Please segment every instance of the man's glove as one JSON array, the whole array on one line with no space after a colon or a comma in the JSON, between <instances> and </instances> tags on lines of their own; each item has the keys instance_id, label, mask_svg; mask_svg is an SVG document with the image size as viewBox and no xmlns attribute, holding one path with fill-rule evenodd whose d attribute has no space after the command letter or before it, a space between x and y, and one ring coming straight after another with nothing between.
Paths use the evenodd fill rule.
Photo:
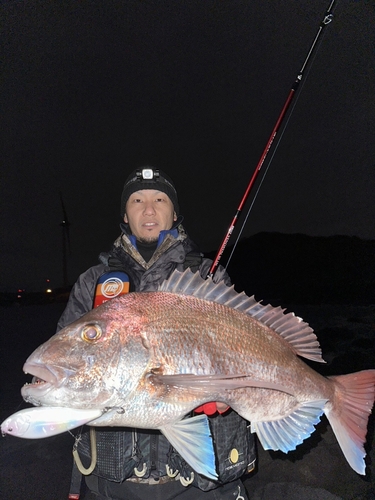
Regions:
<instances>
[{"instance_id":1,"label":"man's glove","mask_svg":"<svg viewBox=\"0 0 375 500\"><path fill-rule=\"evenodd\" d=\"M193 411L196 413L204 413L209 416L213 415L217 412L221 414L225 413L230 407L224 403L220 402L210 402L204 404L200 406Z\"/></svg>"}]
</instances>

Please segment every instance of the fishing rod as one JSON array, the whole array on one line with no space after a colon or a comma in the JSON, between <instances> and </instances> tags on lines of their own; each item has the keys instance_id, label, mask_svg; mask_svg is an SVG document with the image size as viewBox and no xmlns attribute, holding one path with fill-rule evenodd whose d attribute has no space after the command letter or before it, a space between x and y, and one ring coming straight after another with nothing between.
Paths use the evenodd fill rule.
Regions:
<instances>
[{"instance_id":1,"label":"fishing rod","mask_svg":"<svg viewBox=\"0 0 375 500\"><path fill-rule=\"evenodd\" d=\"M319 29L311 45L306 58L290 90L283 107L265 147L247 187L233 218L231 223L212 264L210 268L207 276L212 278L216 271L224 251L233 232L235 226L242 211L244 205L247 200L251 190L260 171L268 154L285 116L303 78L305 70L311 57L326 26L331 23L333 16L333 7L336 0L331 0L329 6L319 27ZM230 257L233 255L234 247ZM246 223L246 218L243 225ZM228 259L227 267L229 262ZM279 141L276 146L278 146Z\"/></svg>"}]
</instances>

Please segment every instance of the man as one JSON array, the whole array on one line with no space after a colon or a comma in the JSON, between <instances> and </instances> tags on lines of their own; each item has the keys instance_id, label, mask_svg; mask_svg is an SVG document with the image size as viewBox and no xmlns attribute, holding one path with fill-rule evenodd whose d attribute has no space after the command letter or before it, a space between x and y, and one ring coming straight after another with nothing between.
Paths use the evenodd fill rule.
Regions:
<instances>
[{"instance_id":1,"label":"man","mask_svg":"<svg viewBox=\"0 0 375 500\"><path fill-rule=\"evenodd\" d=\"M255 468L255 450L253 436L248 429L247 422L223 404L209 403L196 410L210 415L210 425L213 436L218 472L220 481L213 482L195 473L177 453L161 433L142 429L114 428L96 428L95 433L98 454L93 473L86 475L86 483L91 492L84 498L97 499L166 500L177 498L183 500L195 499L217 500L221 499L246 500L246 493L239 477ZM176 269L182 271L189 267L194 272L199 270L202 277L207 276L212 261L202 257L182 226L176 189L172 181L164 172L148 167L132 172L125 183L121 198L122 234L115 242L111 251L100 255L100 264L91 268L80 276L71 293L68 304L58 323L57 331L76 320L92 308L97 284L108 273L122 271L129 282L129 291L154 291ZM83 432L78 444L78 452L85 467L91 464L91 447L88 432ZM220 267L215 276L215 281L223 280L229 285L231 280Z\"/></svg>"}]
</instances>

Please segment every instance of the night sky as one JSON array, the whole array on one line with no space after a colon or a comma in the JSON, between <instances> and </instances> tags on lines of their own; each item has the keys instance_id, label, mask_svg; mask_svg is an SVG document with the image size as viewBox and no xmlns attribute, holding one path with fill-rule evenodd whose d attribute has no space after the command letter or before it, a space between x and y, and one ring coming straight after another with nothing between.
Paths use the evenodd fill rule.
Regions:
<instances>
[{"instance_id":1,"label":"night sky","mask_svg":"<svg viewBox=\"0 0 375 500\"><path fill-rule=\"evenodd\" d=\"M125 179L132 169L148 163L167 172L175 180L186 230L205 252L219 247L329 5L329 0L235 0L229 1L205 0L37 1L3 2L4 73L1 94L2 138L1 199L2 203L1 290L40 290L48 277L53 287L62 286L62 196L70 225L69 283L73 283L80 273L96 263L99 252L108 250L119 233L120 196ZM332 24L328 25L292 105L292 113L270 165L242 235L246 237L261 232L301 233L313 236L347 235L375 240L375 178L374 174L375 96L375 14L374 1L337 0ZM259 176L259 182L266 170L267 161Z\"/></svg>"}]
</instances>

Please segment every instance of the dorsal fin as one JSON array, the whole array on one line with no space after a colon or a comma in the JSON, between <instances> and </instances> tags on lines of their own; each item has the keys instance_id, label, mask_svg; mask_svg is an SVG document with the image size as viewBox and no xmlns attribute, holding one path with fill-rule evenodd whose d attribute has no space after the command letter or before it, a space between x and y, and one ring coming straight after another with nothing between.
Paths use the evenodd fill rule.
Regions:
<instances>
[{"instance_id":1,"label":"dorsal fin","mask_svg":"<svg viewBox=\"0 0 375 500\"><path fill-rule=\"evenodd\" d=\"M218 283L214 283L211 278L203 279L197 271L194 275L188 268L182 273L176 270L172 274L169 279L160 284L159 291L193 296L200 299L218 303L220 304L242 312L261 322L282 336L289 344L292 350L300 356L319 362L325 362L322 358L319 343L311 327L299 317L295 316L292 312L285 314L283 309L279 306L264 305L257 301L254 296L249 297L243 292L239 293L234 290L234 286L229 287L222 281Z\"/></svg>"}]
</instances>

